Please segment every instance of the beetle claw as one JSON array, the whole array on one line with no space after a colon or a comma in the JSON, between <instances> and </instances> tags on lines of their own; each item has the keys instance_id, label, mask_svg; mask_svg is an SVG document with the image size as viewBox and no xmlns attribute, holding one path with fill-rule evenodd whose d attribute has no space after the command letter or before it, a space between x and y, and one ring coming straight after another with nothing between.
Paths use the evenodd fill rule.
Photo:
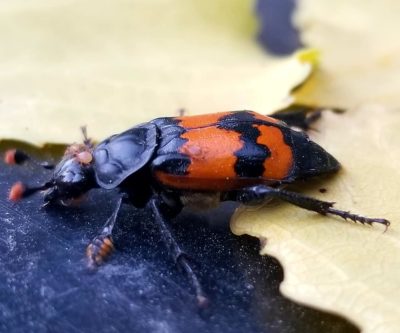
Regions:
<instances>
[{"instance_id":1,"label":"beetle claw","mask_svg":"<svg viewBox=\"0 0 400 333\"><path fill-rule=\"evenodd\" d=\"M372 226L373 223L383 224L385 227L385 232L390 225L390 221L380 218L371 218L355 214L348 211L343 211L331 208L330 207L326 213L328 213L339 216L345 220L350 220L356 223L360 223L364 225L367 225Z\"/></svg>"}]
</instances>

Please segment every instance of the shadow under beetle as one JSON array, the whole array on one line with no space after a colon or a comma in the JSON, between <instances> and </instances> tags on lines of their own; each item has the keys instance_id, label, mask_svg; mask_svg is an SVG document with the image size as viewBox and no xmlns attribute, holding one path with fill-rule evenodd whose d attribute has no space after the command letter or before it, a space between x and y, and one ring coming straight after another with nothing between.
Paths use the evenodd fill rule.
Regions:
<instances>
[{"instance_id":1,"label":"shadow under beetle","mask_svg":"<svg viewBox=\"0 0 400 333\"><path fill-rule=\"evenodd\" d=\"M94 268L103 263L113 250L112 234L122 203L129 203L138 208L150 207L170 255L191 281L199 307L205 307L208 301L197 276L184 252L176 241L168 226L168 220L179 214L185 205L196 205L210 208L222 201L234 201L246 204L260 203L270 198L277 198L297 206L323 215L331 214L365 224L380 223L388 227L390 223L386 219L365 217L333 208L333 203L319 200L294 192L282 189L281 185L319 175L336 172L340 167L339 161L310 139L304 132L321 114L321 109L297 105L292 105L269 116L265 116L251 111L225 112L195 116L163 117L134 127L120 134L111 136L95 146L88 138L83 127L84 144L73 144L67 148L62 160L56 165L51 179L39 187L29 187L19 182L10 189L9 200L17 201L38 191L45 191L44 198L45 204L59 203L67 205L78 199L89 190L95 188L112 189L119 188L121 194L114 211L100 232L89 244L86 252L89 265ZM24 152L10 149L5 156L6 162L20 164L29 158Z\"/></svg>"}]
</instances>

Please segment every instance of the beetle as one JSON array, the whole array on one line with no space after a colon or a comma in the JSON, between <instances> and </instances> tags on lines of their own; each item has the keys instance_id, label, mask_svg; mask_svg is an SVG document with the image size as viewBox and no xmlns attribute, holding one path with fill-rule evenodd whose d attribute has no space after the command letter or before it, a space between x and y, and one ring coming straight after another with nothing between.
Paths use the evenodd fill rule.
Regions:
<instances>
[{"instance_id":1,"label":"beetle","mask_svg":"<svg viewBox=\"0 0 400 333\"><path fill-rule=\"evenodd\" d=\"M167 222L181 212L183 207L193 205L211 207L222 201L234 201L246 204L257 204L271 198L277 198L297 206L323 215L330 214L365 224L380 223L387 228L391 222L382 218L371 218L336 209L331 202L323 201L284 189L284 185L316 176L333 173L340 169L340 163L330 154L309 138L305 131L321 114L322 109L293 105L268 116L251 111L224 112L201 115L158 118L131 128L119 134L113 135L96 145L92 143L83 128L84 140L83 144L73 144L67 148L63 157L56 167L50 180L37 187L30 187L18 182L10 189L9 200L16 201L43 190L45 204L70 204L95 187L107 190L120 189L120 196L113 213L100 232L88 245L86 253L89 266L94 267L101 265L114 249L112 235L122 203L129 203L138 208L150 207L170 254L187 275L193 285L199 306L204 306L208 300L187 257L173 236ZM30 158L21 151L7 151L5 159L9 163L20 164Z\"/></svg>"}]
</instances>

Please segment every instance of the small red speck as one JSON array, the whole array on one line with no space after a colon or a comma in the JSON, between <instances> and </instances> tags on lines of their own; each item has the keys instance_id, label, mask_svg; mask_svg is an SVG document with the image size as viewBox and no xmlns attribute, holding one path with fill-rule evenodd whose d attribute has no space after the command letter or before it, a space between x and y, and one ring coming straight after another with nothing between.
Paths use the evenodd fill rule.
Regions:
<instances>
[{"instance_id":1,"label":"small red speck","mask_svg":"<svg viewBox=\"0 0 400 333\"><path fill-rule=\"evenodd\" d=\"M25 191L25 187L22 182L16 182L11 188L9 194L9 200L15 202L19 201L22 198Z\"/></svg>"},{"instance_id":2,"label":"small red speck","mask_svg":"<svg viewBox=\"0 0 400 333\"><path fill-rule=\"evenodd\" d=\"M10 149L6 151L4 157L4 162L7 164L11 165L16 164L15 156L16 152L16 149Z\"/></svg>"}]
</instances>

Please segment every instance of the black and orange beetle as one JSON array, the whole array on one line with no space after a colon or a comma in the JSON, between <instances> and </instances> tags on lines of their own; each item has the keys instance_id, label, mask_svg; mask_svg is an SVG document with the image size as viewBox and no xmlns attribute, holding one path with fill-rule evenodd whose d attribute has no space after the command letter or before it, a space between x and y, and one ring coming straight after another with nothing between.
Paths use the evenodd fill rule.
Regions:
<instances>
[{"instance_id":1,"label":"black and orange beetle","mask_svg":"<svg viewBox=\"0 0 400 333\"><path fill-rule=\"evenodd\" d=\"M319 200L283 189L282 185L298 180L335 172L340 168L339 162L321 147L309 139L303 130L294 130L291 125L306 129L310 123L320 116L320 109L292 106L268 117L251 111L225 112L194 116L169 117L159 118L132 128L120 134L114 135L94 146L84 133L84 144L74 144L68 147L62 159L56 167L50 180L41 186L33 188L17 183L11 189L9 198L15 201L39 191L45 190L44 201L48 204L60 203L65 204L77 199L92 188L119 189L121 194L117 206L99 234L87 247L87 258L92 267L100 265L113 250L112 234L122 202L127 202L138 208L149 207L153 212L155 221L161 229L164 240L173 258L191 280L199 303L202 307L207 301L197 277L189 262L168 228L168 220L177 215L185 205L197 204L209 207L222 201L234 201L247 204L258 203L270 198L277 198L297 206L323 215L330 214L366 224L378 223L389 226L387 219L365 217L333 208L333 203ZM8 162L21 163L29 157L19 151L10 151L5 155Z\"/></svg>"}]
</instances>

